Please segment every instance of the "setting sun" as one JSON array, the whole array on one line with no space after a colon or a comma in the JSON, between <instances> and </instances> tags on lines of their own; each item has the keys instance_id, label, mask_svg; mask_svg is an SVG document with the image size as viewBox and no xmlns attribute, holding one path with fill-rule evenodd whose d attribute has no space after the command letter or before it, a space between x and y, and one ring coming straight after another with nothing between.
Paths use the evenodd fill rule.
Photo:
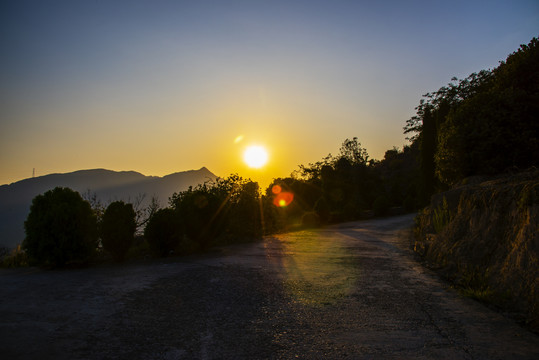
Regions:
<instances>
[{"instance_id":1,"label":"setting sun","mask_svg":"<svg viewBox=\"0 0 539 360\"><path fill-rule=\"evenodd\" d=\"M268 154L265 148L261 146L248 146L244 152L243 157L244 160L247 165L252 168L259 168L263 166L267 163L268 159Z\"/></svg>"}]
</instances>

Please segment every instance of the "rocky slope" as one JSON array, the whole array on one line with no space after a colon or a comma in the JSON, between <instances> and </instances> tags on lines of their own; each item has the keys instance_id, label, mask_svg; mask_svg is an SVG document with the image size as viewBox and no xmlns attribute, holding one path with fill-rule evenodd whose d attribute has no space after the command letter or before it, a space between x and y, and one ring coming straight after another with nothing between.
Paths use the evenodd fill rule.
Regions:
<instances>
[{"instance_id":1,"label":"rocky slope","mask_svg":"<svg viewBox=\"0 0 539 360\"><path fill-rule=\"evenodd\" d=\"M539 330L539 170L535 169L515 175L507 175L489 179L477 177L467 179L451 190L432 197L430 206L423 210L417 218L415 249L431 265L437 267L460 287L471 296L526 315L524 320L534 329Z\"/></svg>"}]
</instances>

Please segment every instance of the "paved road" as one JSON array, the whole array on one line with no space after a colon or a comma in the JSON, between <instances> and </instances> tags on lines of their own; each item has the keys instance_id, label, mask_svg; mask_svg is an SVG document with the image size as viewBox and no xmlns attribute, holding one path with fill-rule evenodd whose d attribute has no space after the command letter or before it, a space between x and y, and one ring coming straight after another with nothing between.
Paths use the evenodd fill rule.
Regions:
<instances>
[{"instance_id":1,"label":"paved road","mask_svg":"<svg viewBox=\"0 0 539 360\"><path fill-rule=\"evenodd\" d=\"M0 270L0 357L6 359L323 359L539 359L539 337L526 331L502 316L467 298L463 298L415 261L407 246L407 230L413 222L411 215L385 219L351 223L315 231L304 231L271 237L254 244L230 247L209 255L145 264L103 267L70 271Z\"/></svg>"}]
</instances>

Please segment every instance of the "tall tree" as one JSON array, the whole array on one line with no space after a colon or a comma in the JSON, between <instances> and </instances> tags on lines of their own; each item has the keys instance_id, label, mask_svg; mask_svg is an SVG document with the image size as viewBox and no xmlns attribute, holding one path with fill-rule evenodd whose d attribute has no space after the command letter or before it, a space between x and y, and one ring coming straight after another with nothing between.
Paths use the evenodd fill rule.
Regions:
<instances>
[{"instance_id":1,"label":"tall tree","mask_svg":"<svg viewBox=\"0 0 539 360\"><path fill-rule=\"evenodd\" d=\"M57 187L33 198L29 214L24 224L26 237L23 243L23 248L29 256L31 262L46 266L63 266L70 262L87 262L97 248L97 229L95 216L88 202L83 200L79 193L67 188Z\"/></svg>"},{"instance_id":2,"label":"tall tree","mask_svg":"<svg viewBox=\"0 0 539 360\"><path fill-rule=\"evenodd\" d=\"M103 248L110 253L115 261L119 262L123 261L127 252L133 243L135 231L137 226L136 221L136 213L132 204L121 201L114 201L106 209L103 216L101 226L101 235Z\"/></svg>"},{"instance_id":3,"label":"tall tree","mask_svg":"<svg viewBox=\"0 0 539 360\"><path fill-rule=\"evenodd\" d=\"M496 174L511 169L524 169L531 166L538 166L539 139L539 41L535 37L528 45L522 45L519 50L508 56L507 60L491 72L474 74L467 79L467 85L475 84L474 91L466 93L459 105L453 107L441 129L440 142L436 156L437 175L442 182L450 185L467 176L479 174Z\"/></svg>"}]
</instances>

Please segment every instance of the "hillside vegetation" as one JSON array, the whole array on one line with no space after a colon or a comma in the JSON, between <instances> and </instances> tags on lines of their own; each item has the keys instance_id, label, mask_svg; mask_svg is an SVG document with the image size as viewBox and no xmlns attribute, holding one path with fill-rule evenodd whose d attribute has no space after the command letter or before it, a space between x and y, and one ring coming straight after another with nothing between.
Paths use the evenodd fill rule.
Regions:
<instances>
[{"instance_id":1,"label":"hillside vegetation","mask_svg":"<svg viewBox=\"0 0 539 360\"><path fill-rule=\"evenodd\" d=\"M479 177L471 178L448 191L434 195L429 206L420 213L416 230L415 250L430 264L438 268L468 295L497 305L504 308L527 314L526 321L533 327L539 330L539 169L512 175L507 175L489 179Z\"/></svg>"},{"instance_id":2,"label":"hillside vegetation","mask_svg":"<svg viewBox=\"0 0 539 360\"><path fill-rule=\"evenodd\" d=\"M505 308L525 313L527 323L539 330L539 207L539 142L539 41L535 38L527 45L523 45L496 68L475 73L463 80L453 82L435 92L426 95L417 108L417 114L406 123L405 132L413 134L412 141L418 146L420 154L420 182L423 186L422 198L428 205L417 218L415 248L431 265L439 268L469 295Z\"/></svg>"}]
</instances>

